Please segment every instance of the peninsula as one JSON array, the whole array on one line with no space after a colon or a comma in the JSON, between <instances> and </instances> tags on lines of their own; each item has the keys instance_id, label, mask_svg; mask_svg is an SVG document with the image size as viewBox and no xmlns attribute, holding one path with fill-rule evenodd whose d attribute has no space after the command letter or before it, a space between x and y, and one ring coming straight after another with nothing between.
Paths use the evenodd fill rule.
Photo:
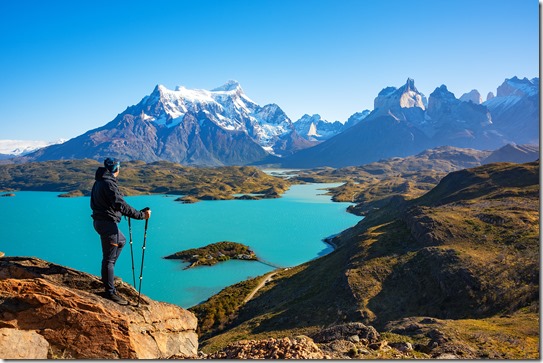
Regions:
<instances>
[{"instance_id":1,"label":"peninsula","mask_svg":"<svg viewBox=\"0 0 543 363\"><path fill-rule=\"evenodd\" d=\"M167 259L180 259L191 264L184 269L187 269L202 265L212 266L222 261L234 259L243 260L253 260L257 262L258 258L254 252L247 246L240 243L225 241L221 242L214 243L203 247L184 250L165 257Z\"/></svg>"},{"instance_id":2,"label":"peninsula","mask_svg":"<svg viewBox=\"0 0 543 363\"><path fill-rule=\"evenodd\" d=\"M256 167L249 166L189 167L176 163L161 161L146 163L139 161L127 161L122 163L122 171L119 176L122 193L126 196L154 194L179 195L178 200L184 203L192 203L204 200L216 200L278 198L290 187L291 183L283 178L271 176ZM83 160L56 160L18 164L0 165L0 193L13 193L17 191L52 191L61 192L63 197L89 196L94 182L95 170L103 164L95 160L85 159Z\"/></svg>"}]
</instances>

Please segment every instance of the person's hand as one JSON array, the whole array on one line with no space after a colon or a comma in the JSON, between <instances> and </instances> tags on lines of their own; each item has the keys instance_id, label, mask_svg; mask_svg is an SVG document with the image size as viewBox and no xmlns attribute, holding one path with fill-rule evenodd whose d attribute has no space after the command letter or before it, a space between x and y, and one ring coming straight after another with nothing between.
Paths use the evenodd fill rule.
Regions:
<instances>
[{"instance_id":1,"label":"person's hand","mask_svg":"<svg viewBox=\"0 0 543 363\"><path fill-rule=\"evenodd\" d=\"M144 215L144 219L149 219L151 216L151 210L149 208L145 208L143 211L145 216Z\"/></svg>"}]
</instances>

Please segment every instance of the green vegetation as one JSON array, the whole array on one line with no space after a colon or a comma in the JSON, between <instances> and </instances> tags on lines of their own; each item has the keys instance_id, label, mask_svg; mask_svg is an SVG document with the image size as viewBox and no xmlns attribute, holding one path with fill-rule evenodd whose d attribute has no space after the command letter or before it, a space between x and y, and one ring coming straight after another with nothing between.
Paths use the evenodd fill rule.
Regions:
<instances>
[{"instance_id":1,"label":"green vegetation","mask_svg":"<svg viewBox=\"0 0 543 363\"><path fill-rule=\"evenodd\" d=\"M248 246L234 242L223 241L208 245L203 247L184 250L165 257L167 259L180 259L191 264L187 268L206 265L211 266L217 264L218 262L225 261L232 259L249 260L259 260L255 254Z\"/></svg>"},{"instance_id":2,"label":"green vegetation","mask_svg":"<svg viewBox=\"0 0 543 363\"><path fill-rule=\"evenodd\" d=\"M250 279L225 288L204 302L196 306L188 309L195 314L198 319L198 334L201 340L209 336L217 332L222 331L236 318L240 307L243 305L245 299L258 285L264 277L263 276Z\"/></svg>"},{"instance_id":3,"label":"green vegetation","mask_svg":"<svg viewBox=\"0 0 543 363\"><path fill-rule=\"evenodd\" d=\"M140 161L122 162L119 178L120 188L125 195L152 194L150 193L182 195L188 202L201 200L220 199L234 199L234 194L257 194L265 198L276 198L290 187L290 183L286 180L268 175L255 167L228 167L206 168L186 167L179 164L163 161L146 164ZM18 164L0 165L0 191L51 191L64 192L63 196L71 196L90 195L96 170L101 164L96 161L88 160L63 160Z\"/></svg>"}]
</instances>

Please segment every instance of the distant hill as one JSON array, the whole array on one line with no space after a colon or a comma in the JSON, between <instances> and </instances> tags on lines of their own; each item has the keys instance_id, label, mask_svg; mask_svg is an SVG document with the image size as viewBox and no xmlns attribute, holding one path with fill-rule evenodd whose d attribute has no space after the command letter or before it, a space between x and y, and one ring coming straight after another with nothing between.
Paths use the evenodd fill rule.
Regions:
<instances>
[{"instance_id":1,"label":"distant hill","mask_svg":"<svg viewBox=\"0 0 543 363\"><path fill-rule=\"evenodd\" d=\"M329 191L335 201L357 203L349 208L355 214L365 215L374 209L392 201L398 202L420 196L436 186L439 181L447 174L451 172L483 165L492 162L523 162L534 161L539 158L539 151L536 145L507 145L493 152L446 146L426 150L416 155L386 159L359 166L346 167L337 169L325 168L306 169L298 171L296 176L290 181L315 182L340 182L345 183Z\"/></svg>"},{"instance_id":2,"label":"distant hill","mask_svg":"<svg viewBox=\"0 0 543 363\"><path fill-rule=\"evenodd\" d=\"M524 163L534 161L539 159L540 154L539 145L531 145L529 144L525 145L507 144L501 148L494 151L486 158L483 161L484 164L498 162L505 162Z\"/></svg>"},{"instance_id":3,"label":"distant hill","mask_svg":"<svg viewBox=\"0 0 543 363\"><path fill-rule=\"evenodd\" d=\"M374 326L391 341L409 341L421 352L436 357L446 353L455 358L533 358L539 355L538 339L539 335L539 162L523 164L500 163L481 166L450 173L433 189L419 198L384 205L368 214L365 219L332 240L337 249L329 255L277 274L263 289L238 312L237 318L222 332L203 342L204 349L215 349L240 336L257 338L279 334L303 334L313 337L324 327L349 322L359 322Z\"/></svg>"}]
</instances>

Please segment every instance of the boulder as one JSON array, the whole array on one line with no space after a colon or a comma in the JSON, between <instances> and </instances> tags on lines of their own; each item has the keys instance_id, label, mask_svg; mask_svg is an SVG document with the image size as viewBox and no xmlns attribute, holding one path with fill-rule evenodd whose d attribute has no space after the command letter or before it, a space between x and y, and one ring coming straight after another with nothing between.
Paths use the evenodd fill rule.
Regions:
<instances>
[{"instance_id":1,"label":"boulder","mask_svg":"<svg viewBox=\"0 0 543 363\"><path fill-rule=\"evenodd\" d=\"M336 340L362 340L367 343L374 343L379 341L380 335L372 326L367 326L358 322L352 322L334 326L322 330L312 336L313 340L318 343L324 343Z\"/></svg>"},{"instance_id":2,"label":"boulder","mask_svg":"<svg viewBox=\"0 0 543 363\"><path fill-rule=\"evenodd\" d=\"M398 350L399 351L404 353L413 351L413 347L411 343L407 342L394 342L387 344L391 347Z\"/></svg>"},{"instance_id":3,"label":"boulder","mask_svg":"<svg viewBox=\"0 0 543 363\"><path fill-rule=\"evenodd\" d=\"M42 337L49 345L47 358L104 359L118 358L129 359L193 358L197 356L198 340L196 332L197 320L193 313L172 304L154 301L142 295L140 305L136 306L138 295L137 291L129 285L121 281L117 287L121 296L130 301L131 305L121 306L103 297L102 283L96 276L34 258L24 257L5 257L0 260L0 327L19 330L23 333L36 334ZM29 341L28 346L35 345Z\"/></svg>"}]
</instances>

